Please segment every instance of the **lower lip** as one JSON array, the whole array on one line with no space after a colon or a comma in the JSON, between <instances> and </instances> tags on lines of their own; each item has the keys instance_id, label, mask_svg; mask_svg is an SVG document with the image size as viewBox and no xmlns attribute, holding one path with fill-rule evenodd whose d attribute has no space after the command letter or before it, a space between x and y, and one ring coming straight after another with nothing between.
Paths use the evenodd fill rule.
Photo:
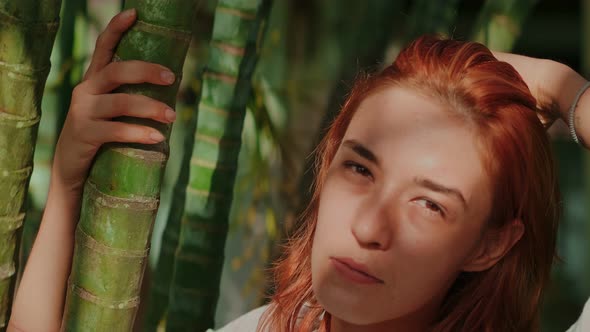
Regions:
<instances>
[{"instance_id":1,"label":"lower lip","mask_svg":"<svg viewBox=\"0 0 590 332\"><path fill-rule=\"evenodd\" d=\"M335 268L340 274L342 276L348 280L356 283L365 284L377 284L382 282L374 278L368 276L351 268L347 265L340 261L332 258L331 261Z\"/></svg>"}]
</instances>

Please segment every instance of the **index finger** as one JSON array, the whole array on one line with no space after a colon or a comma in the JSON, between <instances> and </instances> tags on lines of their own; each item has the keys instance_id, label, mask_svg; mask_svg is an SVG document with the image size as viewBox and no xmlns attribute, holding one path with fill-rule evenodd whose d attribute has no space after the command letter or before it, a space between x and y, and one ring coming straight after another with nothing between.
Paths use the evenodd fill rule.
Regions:
<instances>
[{"instance_id":1,"label":"index finger","mask_svg":"<svg viewBox=\"0 0 590 332\"><path fill-rule=\"evenodd\" d=\"M91 75L99 71L111 62L115 49L123 34L134 23L136 16L136 10L132 8L122 12L113 17L103 32L98 37L90 65L83 79L86 80Z\"/></svg>"}]
</instances>

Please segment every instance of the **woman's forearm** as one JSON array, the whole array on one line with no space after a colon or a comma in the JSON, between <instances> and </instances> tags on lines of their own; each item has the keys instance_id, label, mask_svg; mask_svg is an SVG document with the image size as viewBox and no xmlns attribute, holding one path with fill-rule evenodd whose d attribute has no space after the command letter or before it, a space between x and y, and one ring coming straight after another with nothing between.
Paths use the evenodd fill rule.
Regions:
<instances>
[{"instance_id":1,"label":"woman's forearm","mask_svg":"<svg viewBox=\"0 0 590 332\"><path fill-rule=\"evenodd\" d=\"M559 107L560 118L569 126L569 111L580 88L586 83L586 79L571 68L564 64L549 60L545 60L543 75L543 83L542 87L543 93L547 94L551 100L555 101ZM590 147L590 94L587 90L579 99L575 111L575 125L576 133L582 144L586 147Z\"/></svg>"},{"instance_id":2,"label":"woman's forearm","mask_svg":"<svg viewBox=\"0 0 590 332\"><path fill-rule=\"evenodd\" d=\"M74 243L74 233L79 214L81 193L76 191L68 191L53 177L40 227L21 280L14 303L9 329L20 330L29 332L42 331L58 331L61 323L67 280L70 272Z\"/></svg>"},{"instance_id":3,"label":"woman's forearm","mask_svg":"<svg viewBox=\"0 0 590 332\"><path fill-rule=\"evenodd\" d=\"M579 89L585 84L586 79L567 65L551 60L534 58L515 54L499 52L493 52L498 60L505 61L512 65L521 75L529 87L532 93L540 104L544 105L553 104L557 105L559 118L569 125L569 110ZM590 147L590 93L584 93L579 100L578 104L575 111L575 128L578 137L586 147Z\"/></svg>"}]
</instances>

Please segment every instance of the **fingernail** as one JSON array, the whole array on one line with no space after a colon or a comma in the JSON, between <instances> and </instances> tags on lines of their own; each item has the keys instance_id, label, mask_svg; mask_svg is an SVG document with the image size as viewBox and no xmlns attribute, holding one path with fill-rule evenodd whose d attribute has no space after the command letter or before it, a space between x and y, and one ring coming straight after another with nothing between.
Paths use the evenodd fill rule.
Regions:
<instances>
[{"instance_id":1,"label":"fingernail","mask_svg":"<svg viewBox=\"0 0 590 332\"><path fill-rule=\"evenodd\" d=\"M122 13L122 17L125 19L128 19L134 16L136 12L135 8L131 8L131 9L126 10Z\"/></svg>"},{"instance_id":2,"label":"fingernail","mask_svg":"<svg viewBox=\"0 0 590 332\"><path fill-rule=\"evenodd\" d=\"M165 138L161 133L157 132L151 132L149 136L151 137L149 138L156 142L159 142L165 139Z\"/></svg>"},{"instance_id":3,"label":"fingernail","mask_svg":"<svg viewBox=\"0 0 590 332\"><path fill-rule=\"evenodd\" d=\"M176 119L176 113L171 109L166 109L165 114L165 116L167 120L172 122L173 121Z\"/></svg>"},{"instance_id":4,"label":"fingernail","mask_svg":"<svg viewBox=\"0 0 590 332\"><path fill-rule=\"evenodd\" d=\"M175 75L171 71L165 70L161 72L161 77L164 82L169 83L173 83L175 79Z\"/></svg>"}]
</instances>

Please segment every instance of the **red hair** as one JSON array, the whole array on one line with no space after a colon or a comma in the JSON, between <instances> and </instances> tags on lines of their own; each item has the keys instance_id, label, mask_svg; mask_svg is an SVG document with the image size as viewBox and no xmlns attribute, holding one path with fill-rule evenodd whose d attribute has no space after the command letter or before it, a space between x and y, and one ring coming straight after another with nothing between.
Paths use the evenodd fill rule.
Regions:
<instances>
[{"instance_id":1,"label":"red hair","mask_svg":"<svg viewBox=\"0 0 590 332\"><path fill-rule=\"evenodd\" d=\"M481 272L462 272L448 291L436 320L431 323L431 331L441 332L504 331L538 331L538 314L543 290L549 279L551 267L554 259L558 220L560 216L560 195L549 138L536 113L541 111L524 81L512 66L496 59L483 44L423 36L413 42L402 51L393 64L378 73L358 79L341 110L317 149L314 190L310 204L302 217L303 223L287 241L283 256L273 269L275 291L269 309L263 316L258 328L284 332L309 331L319 327L320 331L329 331L330 314L326 313L319 326L317 324L323 311L312 292L311 263L311 250L317 219L320 195L327 172L351 120L359 105L367 96L392 86L408 87L435 99L477 128L477 144L494 188L492 210L487 217L487 228L501 227L515 218L521 218L525 229L523 236L499 262L489 269Z\"/></svg>"}]
</instances>

